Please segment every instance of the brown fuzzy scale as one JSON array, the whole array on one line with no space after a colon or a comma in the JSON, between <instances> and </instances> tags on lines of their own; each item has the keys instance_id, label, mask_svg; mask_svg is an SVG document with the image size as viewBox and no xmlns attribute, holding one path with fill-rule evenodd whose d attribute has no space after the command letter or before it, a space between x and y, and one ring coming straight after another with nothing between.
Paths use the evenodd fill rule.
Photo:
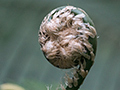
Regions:
<instances>
[{"instance_id":1,"label":"brown fuzzy scale","mask_svg":"<svg viewBox=\"0 0 120 90\"><path fill-rule=\"evenodd\" d=\"M66 7L62 9L57 12L55 12L56 10L56 9L54 10L49 14L44 19L40 27L39 34L39 42L41 46L41 48L49 62L55 66L61 68L71 68L79 64L81 57L86 57L84 58L90 59L90 58L94 59L93 49L92 45L88 42L89 37L93 38L96 36L96 32L95 28L88 23L84 23L83 20L84 16L85 17L84 13L76 15L73 14L75 13L71 13L71 10L77 9L75 7L71 6L66 6ZM88 49L90 53L90 55L87 54L87 51ZM50 19L51 15L53 17ZM54 12L55 14L53 15ZM87 50L86 49L87 47Z\"/></svg>"}]
</instances>

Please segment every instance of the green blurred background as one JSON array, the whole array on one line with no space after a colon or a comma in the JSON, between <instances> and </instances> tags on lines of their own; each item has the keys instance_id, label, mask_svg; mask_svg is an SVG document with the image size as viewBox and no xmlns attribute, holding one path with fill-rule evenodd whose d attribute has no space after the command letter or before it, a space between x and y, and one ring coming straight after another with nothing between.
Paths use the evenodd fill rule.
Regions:
<instances>
[{"instance_id":1,"label":"green blurred background","mask_svg":"<svg viewBox=\"0 0 120 90\"><path fill-rule=\"evenodd\" d=\"M22 86L28 90L41 90L46 89L46 85L52 85L57 87L62 81L62 77L64 77L65 70L62 70L57 68L53 66L46 60L41 51L40 48L38 41L38 32L40 24L46 14L47 14L52 10L57 7L65 5L71 5L82 8L83 9L87 12L92 19L95 24L99 38L98 39L98 43L97 54L95 60L95 62L84 82L82 86L81 85L81 90L120 90L120 35L120 0L0 0L0 84L7 83L15 83Z\"/></svg>"}]
</instances>

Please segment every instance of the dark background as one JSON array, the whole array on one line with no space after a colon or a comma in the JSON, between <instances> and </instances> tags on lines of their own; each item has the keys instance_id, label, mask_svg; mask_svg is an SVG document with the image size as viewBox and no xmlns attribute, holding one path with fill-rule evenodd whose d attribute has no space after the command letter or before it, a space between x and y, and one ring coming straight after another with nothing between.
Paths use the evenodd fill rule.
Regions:
<instances>
[{"instance_id":1,"label":"dark background","mask_svg":"<svg viewBox=\"0 0 120 90\"><path fill-rule=\"evenodd\" d=\"M7 83L15 83L20 85L26 88L31 88L28 90L43 90L42 87L46 88L46 85L59 85L62 81L62 79L67 70L62 70L57 68L53 66L46 60L41 51L40 48L38 41L38 32L40 24L44 17L46 15L52 10L57 7L65 5L71 5L82 8L83 9L87 12L92 19L95 24L99 38L98 39L97 56L96 54L95 62L84 82L81 88L81 90L119 90L120 88L120 24L120 0L0 0L0 84Z\"/></svg>"}]
</instances>

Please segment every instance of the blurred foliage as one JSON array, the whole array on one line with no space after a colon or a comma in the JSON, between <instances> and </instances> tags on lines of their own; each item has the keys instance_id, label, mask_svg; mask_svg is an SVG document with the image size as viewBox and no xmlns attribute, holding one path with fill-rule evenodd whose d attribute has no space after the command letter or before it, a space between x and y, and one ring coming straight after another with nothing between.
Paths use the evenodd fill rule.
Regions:
<instances>
[{"instance_id":1,"label":"blurred foliage","mask_svg":"<svg viewBox=\"0 0 120 90\"><path fill-rule=\"evenodd\" d=\"M98 34L99 38L98 39L98 47L97 54L94 65L93 66L87 77L84 82L84 83L81 88L83 90L119 90L120 88L120 77L119 79L120 73L120 69L119 71L120 65L120 39L119 41L120 35L120 0L0 0L0 84L6 83L13 82L19 85L21 85L29 90L46 90L46 89L45 85L49 85L57 83L61 83L61 78L65 75L63 75L66 71L58 69L47 62L40 49L40 47L38 43L38 34L39 26L44 16L50 12L50 11L59 6L66 5L71 5L82 8L83 9L87 12L92 19L95 24ZM28 81L29 79L29 83L25 83L27 79ZM30 86L32 88L27 88ZM36 89L36 87L38 88L40 89Z\"/></svg>"}]
</instances>

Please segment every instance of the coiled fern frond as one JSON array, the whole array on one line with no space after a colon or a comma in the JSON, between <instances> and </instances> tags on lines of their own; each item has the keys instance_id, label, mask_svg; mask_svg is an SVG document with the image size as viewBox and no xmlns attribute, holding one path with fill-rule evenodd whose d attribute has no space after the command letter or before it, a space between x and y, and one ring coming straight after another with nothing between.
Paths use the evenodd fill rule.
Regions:
<instances>
[{"instance_id":1,"label":"coiled fern frond","mask_svg":"<svg viewBox=\"0 0 120 90\"><path fill-rule=\"evenodd\" d=\"M59 68L64 69L72 68L77 67L75 70L75 71L72 78L71 77L67 77L67 85L66 90L77 90L82 83L90 69L93 64L96 52L97 40L96 36L97 36L96 30L92 21L86 13L86 12L79 8L71 6L63 6L58 8L57 8L50 12L44 19L41 24L39 32L39 42L41 46L41 50L42 50L45 56L50 63Z\"/></svg>"}]
</instances>

